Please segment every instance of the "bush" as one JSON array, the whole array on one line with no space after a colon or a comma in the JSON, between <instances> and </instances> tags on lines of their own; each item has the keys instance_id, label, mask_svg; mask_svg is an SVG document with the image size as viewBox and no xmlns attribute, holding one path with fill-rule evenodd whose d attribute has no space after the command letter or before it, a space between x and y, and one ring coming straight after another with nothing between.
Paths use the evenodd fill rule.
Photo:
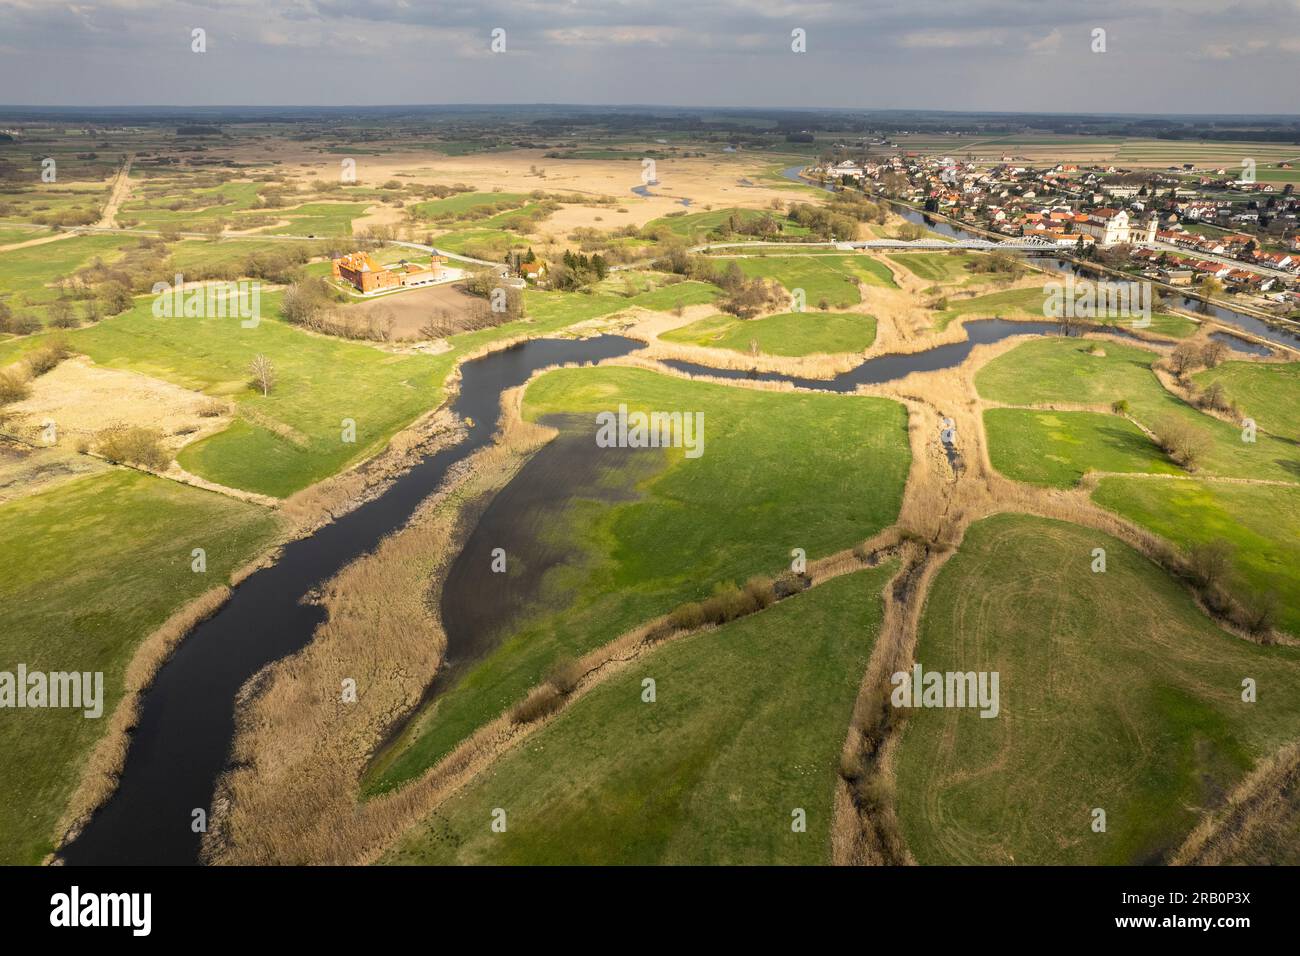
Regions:
<instances>
[{"instance_id":1,"label":"bush","mask_svg":"<svg viewBox=\"0 0 1300 956\"><path fill-rule=\"evenodd\" d=\"M1174 463L1189 470L1194 469L1198 461L1209 445L1209 439L1205 432L1178 418L1169 417L1157 422L1153 430L1160 446Z\"/></svg>"},{"instance_id":2,"label":"bush","mask_svg":"<svg viewBox=\"0 0 1300 956\"><path fill-rule=\"evenodd\" d=\"M25 379L15 371L0 372L0 406L24 400L30 395L30 387Z\"/></svg>"},{"instance_id":3,"label":"bush","mask_svg":"<svg viewBox=\"0 0 1300 956\"><path fill-rule=\"evenodd\" d=\"M99 453L112 463L128 463L158 471L166 469L171 460L171 456L161 443L161 433L156 430L140 427L113 429L99 439Z\"/></svg>"}]
</instances>

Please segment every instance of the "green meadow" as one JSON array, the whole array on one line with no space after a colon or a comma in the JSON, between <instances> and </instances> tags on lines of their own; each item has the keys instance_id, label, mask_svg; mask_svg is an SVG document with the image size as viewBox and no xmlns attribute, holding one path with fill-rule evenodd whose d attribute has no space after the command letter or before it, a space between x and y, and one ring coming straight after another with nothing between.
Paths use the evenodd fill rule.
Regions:
<instances>
[{"instance_id":1,"label":"green meadow","mask_svg":"<svg viewBox=\"0 0 1300 956\"><path fill-rule=\"evenodd\" d=\"M1225 634L1209 621L1182 587L1152 563L1114 538L1070 524L1005 513L977 522L934 581L921 622L916 659L926 671L991 671L999 673L999 714L987 720L976 709L911 708L897 754L897 810L908 846L921 864L1137 864L1163 861L1257 762L1300 735L1300 648L1262 646ZM1242 679L1248 675L1257 681L1258 701L1242 702ZM1106 571L1092 573L1092 550L1106 551ZM1094 832L1094 809L1105 811L1105 832Z\"/></svg>"},{"instance_id":2,"label":"green meadow","mask_svg":"<svg viewBox=\"0 0 1300 956\"><path fill-rule=\"evenodd\" d=\"M661 334L660 338L666 341L749 353L752 343L757 343L759 352L770 355L793 356L862 352L874 342L877 322L873 317L856 313L809 312L789 313L744 320L725 315L711 316Z\"/></svg>"},{"instance_id":3,"label":"green meadow","mask_svg":"<svg viewBox=\"0 0 1300 956\"><path fill-rule=\"evenodd\" d=\"M266 509L134 471L115 469L0 505L0 669L10 671L21 662L31 671L101 671L104 675L103 717L89 720L78 710L8 710L0 724L0 777L4 782L4 799L0 803L0 863L34 865L53 849L53 829L75 787L83 761L109 724L109 715L122 696L124 671L140 642L180 606L207 590L226 583L230 574L271 544L278 525ZM207 572L193 572L191 551L198 546L206 550Z\"/></svg>"},{"instance_id":4,"label":"green meadow","mask_svg":"<svg viewBox=\"0 0 1300 956\"><path fill-rule=\"evenodd\" d=\"M382 862L392 864L829 864L833 797L840 753L857 690L882 619L881 589L897 566L889 565L836 578L747 618L664 645L594 689L411 832ZM490 832L494 809L507 811L506 833ZM655 681L655 702L641 700L646 678ZM807 830L795 832L795 812L803 811Z\"/></svg>"},{"instance_id":5,"label":"green meadow","mask_svg":"<svg viewBox=\"0 0 1300 956\"><path fill-rule=\"evenodd\" d=\"M788 565L790 548L803 547L810 559L851 546L895 521L910 460L903 407L883 399L745 390L658 375L642 369L616 368L554 370L531 383L525 397L525 414L530 420L553 414L587 417L625 402L631 410L682 409L705 413L705 451L689 460L680 448L664 449L651 475L628 472L609 477L630 499L616 502L569 498L538 518L537 538L572 557L544 577L536 604L524 610L497 647L465 673L419 720L417 734L370 776L368 791L387 790L419 775L476 728L514 703L563 656L577 656L684 602L707 596L717 583L742 583L753 574L776 574Z\"/></svg>"},{"instance_id":6,"label":"green meadow","mask_svg":"<svg viewBox=\"0 0 1300 956\"><path fill-rule=\"evenodd\" d=\"M1237 579L1231 589L1238 593L1275 596L1280 628L1300 637L1300 486L1258 485L1208 481L1147 481L1108 477L1102 480L1092 496L1095 502L1153 531L1184 549L1214 541L1225 541L1232 547L1231 564Z\"/></svg>"},{"instance_id":7,"label":"green meadow","mask_svg":"<svg viewBox=\"0 0 1300 956\"><path fill-rule=\"evenodd\" d=\"M1292 442L1300 442L1300 418L1296 415L1300 404L1300 362L1281 363L1254 363L1229 361L1214 369L1205 371L1193 376L1198 385L1205 387L1217 382L1222 385L1228 398L1237 405L1243 415L1253 418L1260 429Z\"/></svg>"},{"instance_id":8,"label":"green meadow","mask_svg":"<svg viewBox=\"0 0 1300 956\"><path fill-rule=\"evenodd\" d=\"M1054 487L1074 487L1088 471L1163 474L1183 474L1182 470L1169 462L1166 455L1134 424L1121 416L1089 412L1065 412L1015 408L993 408L983 412L991 462L995 469L1016 480Z\"/></svg>"},{"instance_id":9,"label":"green meadow","mask_svg":"<svg viewBox=\"0 0 1300 956\"><path fill-rule=\"evenodd\" d=\"M1075 339L1045 337L1025 342L987 364L976 374L975 384L982 397L1014 405L1078 403L1108 406L1117 401L1127 402L1130 416L1152 430L1169 421L1180 422L1201 436L1205 447L1196 464L1198 473L1224 476L1296 482L1300 477L1300 445L1261 432L1254 443L1243 441L1242 429L1199 412L1163 388L1150 368L1157 354L1144 349L1107 342L1103 347L1104 355L1090 353L1092 345ZM1095 449L1095 443L1083 443L1072 457L1075 470L1103 470L1088 457ZM991 444L990 454L1007 462L1011 454ZM1057 451L1069 456L1068 442ZM1072 413L1058 413L1056 419L1063 421Z\"/></svg>"}]
</instances>

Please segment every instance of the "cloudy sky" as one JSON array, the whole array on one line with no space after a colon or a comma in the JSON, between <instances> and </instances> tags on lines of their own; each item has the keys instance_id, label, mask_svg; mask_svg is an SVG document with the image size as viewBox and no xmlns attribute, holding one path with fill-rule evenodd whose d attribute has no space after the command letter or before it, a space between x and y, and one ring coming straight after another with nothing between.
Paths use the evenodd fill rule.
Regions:
<instances>
[{"instance_id":1,"label":"cloudy sky","mask_svg":"<svg viewBox=\"0 0 1300 956\"><path fill-rule=\"evenodd\" d=\"M0 102L17 105L271 105L477 103L563 103L1185 113L1300 113L1300 0L764 0L472 0L446 4L421 0L75 0L0 0ZM206 53L192 52L192 30L206 32ZM791 50L795 29L806 32L806 53ZM493 30L504 30L504 53L491 51ZM1094 52L1096 30L1104 30L1105 52Z\"/></svg>"}]
</instances>

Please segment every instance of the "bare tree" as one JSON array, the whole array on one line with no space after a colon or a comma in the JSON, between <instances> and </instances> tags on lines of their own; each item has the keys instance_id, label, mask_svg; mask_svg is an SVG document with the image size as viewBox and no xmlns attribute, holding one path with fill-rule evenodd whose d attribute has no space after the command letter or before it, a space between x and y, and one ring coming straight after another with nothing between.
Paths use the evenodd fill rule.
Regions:
<instances>
[{"instance_id":1,"label":"bare tree","mask_svg":"<svg viewBox=\"0 0 1300 956\"><path fill-rule=\"evenodd\" d=\"M276 383L276 372L273 364L265 355L258 353L250 363L249 370L252 377L252 384L260 390L265 397Z\"/></svg>"}]
</instances>

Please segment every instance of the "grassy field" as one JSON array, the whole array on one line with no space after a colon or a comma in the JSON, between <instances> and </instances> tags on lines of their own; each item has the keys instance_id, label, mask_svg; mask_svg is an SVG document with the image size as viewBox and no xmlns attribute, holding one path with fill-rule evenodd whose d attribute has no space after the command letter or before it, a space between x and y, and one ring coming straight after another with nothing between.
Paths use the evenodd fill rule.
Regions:
<instances>
[{"instance_id":1,"label":"grassy field","mask_svg":"<svg viewBox=\"0 0 1300 956\"><path fill-rule=\"evenodd\" d=\"M704 283L682 283L629 298L610 293L590 295L526 291L528 318L450 338L451 350L435 355L396 355L365 344L308 334L269 316L278 315L279 293L264 293L261 303L264 318L255 329L242 328L237 319L153 318L149 299L140 299L133 310L67 334L72 347L103 365L135 371L237 402L237 420L225 430L185 447L177 460L183 467L208 479L237 488L282 498L375 453L395 432L442 401L444 380L459 357L496 340L523 334L540 335L629 307L668 308L670 303L707 301L719 291ZM276 367L277 384L265 398L249 384L248 364L256 354L265 354ZM41 345L40 336L0 344L0 366ZM343 419L352 419L356 426L355 443L342 441Z\"/></svg>"},{"instance_id":2,"label":"grassy field","mask_svg":"<svg viewBox=\"0 0 1300 956\"><path fill-rule=\"evenodd\" d=\"M636 368L560 370L537 379L527 391L525 413L531 418L563 413L583 416L591 429L594 414L626 402L631 409L704 411L706 449L699 458L686 459L680 449L665 449L649 478L641 472L611 475L629 499L615 502L567 498L535 519L536 537L571 558L544 578L536 604L524 610L497 647L436 702L407 746L369 780L371 790L387 789L420 774L474 729L516 701L561 655L578 655L683 602L707 596L717 582L742 582L752 574L778 572L788 565L790 548L803 547L810 558L852 546L895 520L909 461L904 408L887 400L750 391L662 376Z\"/></svg>"},{"instance_id":3,"label":"grassy field","mask_svg":"<svg viewBox=\"0 0 1300 956\"><path fill-rule=\"evenodd\" d=\"M648 234L664 228L674 236L685 239L701 239L724 224L734 215L742 222L746 223L761 219L765 215L772 215L782 226L781 234L789 236L803 236L808 234L809 229L786 220L784 212L736 208L726 208L694 213L663 217L650 221L643 229Z\"/></svg>"},{"instance_id":4,"label":"grassy field","mask_svg":"<svg viewBox=\"0 0 1300 956\"><path fill-rule=\"evenodd\" d=\"M764 256L725 260L718 258L718 268L726 268L729 262L736 262L747 276L773 279L791 292L798 287L805 291L807 308L815 308L824 300L833 308L843 308L858 304L862 300L856 284L860 281L868 285L895 286L892 275L882 261L864 256Z\"/></svg>"},{"instance_id":5,"label":"grassy field","mask_svg":"<svg viewBox=\"0 0 1300 956\"><path fill-rule=\"evenodd\" d=\"M442 378L451 365L448 356L394 355L366 345L310 335L267 317L255 328L243 329L237 319L153 318L148 300L143 300L134 309L71 335L73 346L100 364L140 372L213 395L236 399L240 413L228 429L186 447L178 458L181 466L221 484L280 497L320 480L375 451L394 432L440 400ZM275 366L278 383L265 398L249 384L248 364L257 353L267 356ZM265 294L261 302L264 316L278 313L278 294ZM343 419L356 422L356 442L342 441Z\"/></svg>"},{"instance_id":6,"label":"grassy field","mask_svg":"<svg viewBox=\"0 0 1300 956\"><path fill-rule=\"evenodd\" d=\"M1184 549L1219 539L1233 545L1232 565L1237 576L1232 591L1247 594L1273 594L1277 599L1280 627L1300 637L1300 486L1292 487L1197 481L1163 482L1104 478L1092 497L1099 504L1151 529Z\"/></svg>"},{"instance_id":7,"label":"grassy field","mask_svg":"<svg viewBox=\"0 0 1300 956\"><path fill-rule=\"evenodd\" d=\"M1041 288L1032 287L999 291L951 302L949 308L935 314L935 329L942 329L960 316L973 316L981 318L1014 316L1023 317L1044 318L1044 294Z\"/></svg>"},{"instance_id":8,"label":"grassy field","mask_svg":"<svg viewBox=\"0 0 1300 956\"><path fill-rule=\"evenodd\" d=\"M1064 523L1005 513L977 523L935 580L921 626L916 658L927 671L997 671L1000 676L1000 714L987 720L971 709L911 709L898 754L897 777L898 810L908 845L923 864L1111 864L1157 862L1177 846L1204 810L1212 806L1260 760L1300 734L1300 649L1266 648L1226 635L1204 617L1186 592L1155 566L1114 538ZM1240 697L1245 675L1258 681L1258 702L1247 704ZM1089 568L1094 547L1106 548L1107 570L1095 575ZM1093 808L1106 810L1106 832L1092 832Z\"/></svg>"},{"instance_id":9,"label":"grassy field","mask_svg":"<svg viewBox=\"0 0 1300 956\"><path fill-rule=\"evenodd\" d=\"M270 543L276 521L265 509L133 471L115 470L107 474L82 479L0 506L0 644L1 668L11 672L21 661L32 671L103 671L105 699L103 717L93 720L71 710L12 710L0 722L0 779L4 779L4 799L0 803L0 864L35 864L52 849L51 832L74 787L82 761L108 725L108 716L121 698L124 670L140 641L186 601L227 581L230 574ZM207 573L191 571L191 550L199 546L206 550Z\"/></svg>"},{"instance_id":10,"label":"grassy field","mask_svg":"<svg viewBox=\"0 0 1300 956\"><path fill-rule=\"evenodd\" d=\"M1254 443L1243 442L1241 429L1197 411L1165 390L1150 369L1156 354L1141 348L1105 343L1103 355L1089 354L1087 344L1064 338L1041 338L1025 342L986 365L976 376L976 387L983 397L1017 406L1055 402L1094 403L1107 406L1119 400L1128 401L1131 416L1151 429L1166 421L1181 421L1202 435L1207 447L1196 464L1199 472L1216 475L1295 482L1300 479L1300 446L1262 433ZM1088 446L1081 446L1074 465L1080 470L1100 467L1087 458ZM1003 453L991 447L994 457Z\"/></svg>"},{"instance_id":11,"label":"grassy field","mask_svg":"<svg viewBox=\"0 0 1300 956\"><path fill-rule=\"evenodd\" d=\"M516 193L497 193L465 192L441 199L415 203L413 209L419 218L431 220L487 218L507 209L512 209L522 205L528 200L528 195Z\"/></svg>"},{"instance_id":12,"label":"grassy field","mask_svg":"<svg viewBox=\"0 0 1300 956\"><path fill-rule=\"evenodd\" d=\"M962 286L978 285L990 282L996 277L992 274L975 272L970 268L982 258L978 253L956 252L952 253L933 252L897 254L891 255L890 260L920 278L938 284Z\"/></svg>"},{"instance_id":13,"label":"grassy field","mask_svg":"<svg viewBox=\"0 0 1300 956\"><path fill-rule=\"evenodd\" d=\"M1263 364L1240 362L1227 362L1215 369L1202 372L1193 377L1203 388L1214 382L1221 382L1229 399L1237 404L1242 414L1253 418L1260 429L1293 442L1300 442L1300 423L1295 412L1300 406L1300 362L1281 364Z\"/></svg>"},{"instance_id":14,"label":"grassy field","mask_svg":"<svg viewBox=\"0 0 1300 956\"><path fill-rule=\"evenodd\" d=\"M740 621L666 645L600 686L417 828L383 861L390 864L827 864L830 860L829 830L838 759L856 692L882 618L880 592L894 565L843 576ZM508 812L505 834L490 832L491 813L499 806ZM642 679L655 680L656 702L641 702ZM806 811L807 832L792 832L792 810Z\"/></svg>"},{"instance_id":15,"label":"grassy field","mask_svg":"<svg viewBox=\"0 0 1300 956\"><path fill-rule=\"evenodd\" d=\"M1087 471L1181 474L1182 470L1169 462L1165 454L1133 423L1120 416L1089 412L1066 412L1011 408L997 408L985 410L984 419L991 462L995 469L1016 480L1054 487L1074 487Z\"/></svg>"},{"instance_id":16,"label":"grassy field","mask_svg":"<svg viewBox=\"0 0 1300 956\"><path fill-rule=\"evenodd\" d=\"M743 321L728 315L712 316L669 331L660 336L663 340L748 353L755 341L761 353L770 355L799 356L822 353L829 354L859 352L869 347L875 340L876 321L873 317L855 313L802 312L767 316Z\"/></svg>"},{"instance_id":17,"label":"grassy field","mask_svg":"<svg viewBox=\"0 0 1300 956\"><path fill-rule=\"evenodd\" d=\"M16 314L28 313L44 321L48 307L60 295L53 284L90 263L97 257L107 262L113 261L120 250L138 241L137 237L98 235L71 237L27 248L0 253L0 299ZM80 311L79 303L75 308Z\"/></svg>"}]
</instances>

